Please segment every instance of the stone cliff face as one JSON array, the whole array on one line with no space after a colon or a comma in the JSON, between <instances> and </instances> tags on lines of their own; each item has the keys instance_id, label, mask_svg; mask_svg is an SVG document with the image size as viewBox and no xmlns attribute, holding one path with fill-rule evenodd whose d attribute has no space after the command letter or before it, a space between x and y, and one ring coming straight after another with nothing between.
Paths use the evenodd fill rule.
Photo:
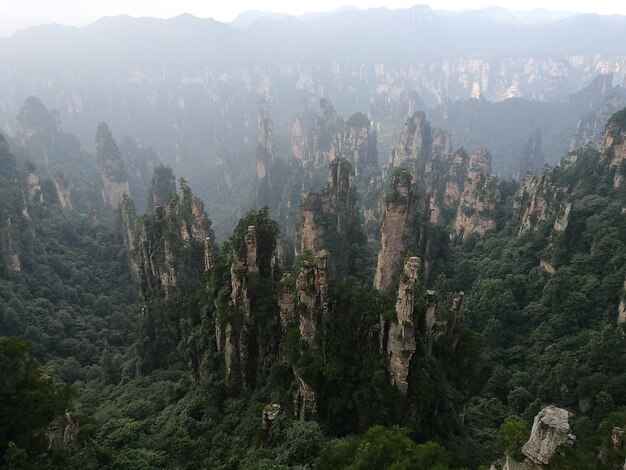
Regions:
<instances>
[{"instance_id":1,"label":"stone cliff face","mask_svg":"<svg viewBox=\"0 0 626 470\"><path fill-rule=\"evenodd\" d=\"M27 174L26 180L26 184L29 201L41 204L43 201L43 195L41 190L41 186L39 176L34 168L31 168Z\"/></svg>"},{"instance_id":2,"label":"stone cliff face","mask_svg":"<svg viewBox=\"0 0 626 470\"><path fill-rule=\"evenodd\" d=\"M570 96L570 101L581 104L581 108L592 110L581 117L577 125L576 130L571 139L569 150L573 151L586 145L599 146L606 124L611 116L624 107L624 101L626 97L626 90L621 86L612 86L616 75L612 73L602 73L593 79L589 86Z\"/></svg>"},{"instance_id":3,"label":"stone cliff face","mask_svg":"<svg viewBox=\"0 0 626 470\"><path fill-rule=\"evenodd\" d=\"M116 209L123 200L125 195L130 196L128 176L118 147L106 123L99 123L96 134L96 153L100 172L101 186L101 192L104 205L108 210Z\"/></svg>"},{"instance_id":4,"label":"stone cliff face","mask_svg":"<svg viewBox=\"0 0 626 470\"><path fill-rule=\"evenodd\" d=\"M148 193L148 202L147 206L149 211L154 211L159 206L163 207L167 203L169 198L176 196L176 184L175 177L171 168L161 165L153 169L153 176L150 183L150 189Z\"/></svg>"},{"instance_id":5,"label":"stone cliff face","mask_svg":"<svg viewBox=\"0 0 626 470\"><path fill-rule=\"evenodd\" d=\"M333 275L346 276L350 270L350 261L349 250L352 243L363 237L360 220L357 209L357 196L352 165L347 160L334 160L330 165L327 186L318 193L311 192L305 193L300 207L301 225L298 235L300 253L307 251L314 253L322 249L327 249L331 254L332 261L330 269Z\"/></svg>"},{"instance_id":6,"label":"stone cliff face","mask_svg":"<svg viewBox=\"0 0 626 470\"><path fill-rule=\"evenodd\" d=\"M21 274L21 263L19 253L14 239L15 235L11 222L10 217L6 222L4 229L2 231L2 255L4 262L5 271L10 276L17 276Z\"/></svg>"},{"instance_id":7,"label":"stone cliff face","mask_svg":"<svg viewBox=\"0 0 626 470\"><path fill-rule=\"evenodd\" d=\"M20 143L25 147L28 148L39 157L37 162L43 164L45 171L50 163L48 145L59 138L61 131L59 124L59 118L57 113L49 111L44 105L39 98L30 95L25 101L21 108L17 119L19 126L18 134Z\"/></svg>"},{"instance_id":8,"label":"stone cliff face","mask_svg":"<svg viewBox=\"0 0 626 470\"><path fill-rule=\"evenodd\" d=\"M351 116L344 125L343 119L339 117L329 101L321 98L317 114L314 119L314 125L310 124L311 118L305 102L301 106L300 111L291 126L291 149L293 154L301 163L308 174L324 168L330 163L337 159L345 159L353 165L356 177L361 180L367 176L367 170L377 166L377 134L368 117L362 113L356 113Z\"/></svg>"},{"instance_id":9,"label":"stone cliff face","mask_svg":"<svg viewBox=\"0 0 626 470\"><path fill-rule=\"evenodd\" d=\"M335 159L337 149L341 147L341 133L344 127L342 119L337 114L331 103L325 99L321 99L319 105L318 113L315 119L312 142L312 147L313 154L311 159L313 168L323 168Z\"/></svg>"},{"instance_id":10,"label":"stone cliff face","mask_svg":"<svg viewBox=\"0 0 626 470\"><path fill-rule=\"evenodd\" d=\"M194 197L186 183L181 179L180 194L169 201L165 207L157 206L153 214L137 219L131 199L125 198L121 208L122 233L126 246L129 251L131 268L137 283L140 296L145 302L160 297L170 298L191 283L198 283L202 273L210 267L213 256L213 236L208 216L204 210L202 201Z\"/></svg>"},{"instance_id":11,"label":"stone cliff face","mask_svg":"<svg viewBox=\"0 0 626 470\"><path fill-rule=\"evenodd\" d=\"M415 112L411 118L406 121L404 128L390 154L388 164L389 168L395 168L405 166L414 166L416 161L426 161L430 155L432 143L431 130L430 125L426 119L424 112Z\"/></svg>"},{"instance_id":12,"label":"stone cliff face","mask_svg":"<svg viewBox=\"0 0 626 470\"><path fill-rule=\"evenodd\" d=\"M571 209L571 204L565 202L566 190L552 183L552 172L546 172L540 176L528 175L522 183L514 199L513 209L519 221L518 237L528 231L534 230L541 224L553 220L555 229L562 232L567 226L569 213Z\"/></svg>"},{"instance_id":13,"label":"stone cliff face","mask_svg":"<svg viewBox=\"0 0 626 470\"><path fill-rule=\"evenodd\" d=\"M500 199L500 192L497 177L489 174L490 170L491 156L487 150L477 150L470 156L469 169L467 178L453 225L455 233L465 239L472 234L484 235L487 230L496 229L496 209Z\"/></svg>"},{"instance_id":14,"label":"stone cliff face","mask_svg":"<svg viewBox=\"0 0 626 470\"><path fill-rule=\"evenodd\" d=\"M574 135L571 140L569 150L572 151L587 145L592 145L597 146L600 142L606 123L613 114L623 108L625 104L624 97L621 93L611 93L605 100L599 109L595 112L582 117L579 121Z\"/></svg>"},{"instance_id":15,"label":"stone cliff face","mask_svg":"<svg viewBox=\"0 0 626 470\"><path fill-rule=\"evenodd\" d=\"M542 151L542 143L541 132L537 129L532 134L527 141L523 148L519 164L514 176L515 180L520 180L524 178L527 173L538 174L541 172L544 162L544 157Z\"/></svg>"},{"instance_id":16,"label":"stone cliff face","mask_svg":"<svg viewBox=\"0 0 626 470\"><path fill-rule=\"evenodd\" d=\"M469 163L469 158L467 152L463 149L459 149L451 156L446 181L443 202L443 208L447 211L456 211L458 205L461 199L467 174Z\"/></svg>"},{"instance_id":17,"label":"stone cliff face","mask_svg":"<svg viewBox=\"0 0 626 470\"><path fill-rule=\"evenodd\" d=\"M257 148L257 180L262 181L268 177L268 168L271 164L273 160L273 130L272 121L267 118L259 119L258 145Z\"/></svg>"},{"instance_id":18,"label":"stone cliff face","mask_svg":"<svg viewBox=\"0 0 626 470\"><path fill-rule=\"evenodd\" d=\"M71 198L69 186L62 174L58 173L54 175L53 181L57 195L57 199L60 205L64 209L72 209L73 207L71 200Z\"/></svg>"},{"instance_id":19,"label":"stone cliff face","mask_svg":"<svg viewBox=\"0 0 626 470\"><path fill-rule=\"evenodd\" d=\"M620 299L618 307L618 316L617 320L618 324L622 324L626 323L626 295L625 297L626 291L626 279L623 284L623 290L620 296Z\"/></svg>"},{"instance_id":20,"label":"stone cliff face","mask_svg":"<svg viewBox=\"0 0 626 470\"><path fill-rule=\"evenodd\" d=\"M408 388L407 381L411 359L416 348L416 332L413 315L415 306L418 281L421 262L418 257L411 257L405 262L403 273L400 279L396 304L396 320L390 324L387 342L388 365L392 383L397 387L402 395L406 396Z\"/></svg>"},{"instance_id":21,"label":"stone cliff face","mask_svg":"<svg viewBox=\"0 0 626 470\"><path fill-rule=\"evenodd\" d=\"M379 290L388 290L402 269L402 259L409 248L415 245L419 236L417 224L418 214L418 199L413 189L411 172L407 170L400 170L392 176L391 187L384 203L383 222L381 233L381 247L378 258L374 281L374 287Z\"/></svg>"},{"instance_id":22,"label":"stone cliff face","mask_svg":"<svg viewBox=\"0 0 626 470\"><path fill-rule=\"evenodd\" d=\"M328 284L329 280L329 253L321 249L312 260L304 260L296 282L296 304L299 312L298 321L298 328L301 342L306 345L308 354L320 355L319 345L316 341L316 337L323 328L324 317L328 314L329 300ZM314 389L303 380L298 370L294 367L295 382L294 403L294 414L301 420L315 419L317 415L317 395Z\"/></svg>"},{"instance_id":23,"label":"stone cliff face","mask_svg":"<svg viewBox=\"0 0 626 470\"><path fill-rule=\"evenodd\" d=\"M312 134L312 120L309 115L309 111L306 100L303 100L300 105L299 113L298 114L292 123L290 132L291 146L292 153L297 160L299 160L303 167L307 164L309 156L308 156L310 141Z\"/></svg>"},{"instance_id":24,"label":"stone cliff face","mask_svg":"<svg viewBox=\"0 0 626 470\"><path fill-rule=\"evenodd\" d=\"M230 315L223 328L217 329L218 349L223 352L226 377L229 382L244 389L250 389L254 386L255 370L253 365L249 363L251 353L250 349L253 344L249 326L250 319L253 314L251 294L248 289L249 274L258 274L259 268L257 261L258 250L255 226L249 226L245 238L245 248L242 252L234 251L232 264L230 268L231 292L229 304L230 308Z\"/></svg>"},{"instance_id":25,"label":"stone cliff face","mask_svg":"<svg viewBox=\"0 0 626 470\"><path fill-rule=\"evenodd\" d=\"M613 172L613 187L618 188L623 184L626 173L623 163L626 159L626 111L622 110L614 115L609 121L606 127L600 147L601 157L601 164L607 163L609 170Z\"/></svg>"},{"instance_id":26,"label":"stone cliff face","mask_svg":"<svg viewBox=\"0 0 626 470\"><path fill-rule=\"evenodd\" d=\"M542 466L550 464L549 463L560 445L574 445L576 438L571 432L569 423L570 413L566 410L553 406L549 406L545 408L535 417L529 439L522 448L522 452L533 464Z\"/></svg>"},{"instance_id":27,"label":"stone cliff face","mask_svg":"<svg viewBox=\"0 0 626 470\"><path fill-rule=\"evenodd\" d=\"M377 167L378 163L377 146L377 134L366 115L362 113L354 113L347 121L342 137L340 148L334 153L351 162L355 169L355 176L359 181L363 181L367 174L368 169Z\"/></svg>"}]
</instances>

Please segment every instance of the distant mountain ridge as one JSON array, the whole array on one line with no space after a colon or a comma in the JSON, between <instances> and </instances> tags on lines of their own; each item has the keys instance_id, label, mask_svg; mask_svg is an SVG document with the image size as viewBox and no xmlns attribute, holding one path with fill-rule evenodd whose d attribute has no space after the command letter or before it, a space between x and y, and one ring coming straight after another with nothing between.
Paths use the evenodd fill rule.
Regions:
<instances>
[{"instance_id":1,"label":"distant mountain ridge","mask_svg":"<svg viewBox=\"0 0 626 470\"><path fill-rule=\"evenodd\" d=\"M49 109L56 109L65 130L76 135L88 152L93 149L93 132L99 122L108 122L114 135L121 131L136 137L140 143L154 149L160 160L188 179L219 222L221 210L233 207L233 197L247 207L238 188L245 187L254 176L249 163L254 161L259 99L268 103L278 149L288 147L289 130L303 100L312 105L327 97L342 117L363 111L377 125L384 122L378 141L384 153L396 130L413 111L441 107L444 121L446 107L457 101L484 98L494 103L516 97L539 102L565 101L569 95L588 85L598 74L613 74L613 83L623 85L626 79L626 17L590 15L563 16L539 13L520 15L497 9L456 12L434 11L422 5L406 9L339 10L316 17L258 18L242 30L214 20L182 15L166 20L152 18L108 17L82 28L54 26L33 27L0 40L0 127L13 135L18 127L15 117L28 95L38 96ZM511 168L500 167L501 156L494 153L494 169L511 175ZM575 128L559 133L569 140ZM550 145L547 134L543 144Z\"/></svg>"}]
</instances>

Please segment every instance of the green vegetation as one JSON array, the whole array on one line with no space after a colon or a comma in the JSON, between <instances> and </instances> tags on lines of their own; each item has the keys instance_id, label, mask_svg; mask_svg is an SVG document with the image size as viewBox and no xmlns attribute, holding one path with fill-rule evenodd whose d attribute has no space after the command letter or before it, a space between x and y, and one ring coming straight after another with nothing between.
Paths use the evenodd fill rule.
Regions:
<instances>
[{"instance_id":1,"label":"green vegetation","mask_svg":"<svg viewBox=\"0 0 626 470\"><path fill-rule=\"evenodd\" d=\"M89 468L344 469L478 468L506 455L521 460L520 445L527 439L534 415L550 403L572 410L576 447L564 449L555 459L553 468L616 468L624 463L624 450L609 443L614 427L626 428L626 346L624 327L617 324L617 307L624 293L626 257L626 190L613 187L613 173L593 149L578 151L576 164L563 165L552 173L553 184L570 189L564 201L572 204L567 229L557 232L552 219L519 236L517 216L512 211L515 183L501 183L503 200L496 231L453 244L445 227L420 223L420 236L427 242L420 255L432 262L431 280L414 284L418 300L413 313L416 348L411 358L406 398L390 382L387 351L380 348L380 327L394 318L395 298L370 289L372 252L358 220L337 238L338 222L327 214L314 214L327 231L323 243L327 250L345 255L348 276L327 279L313 252L303 252L293 265L276 259L280 230L268 207L246 213L205 273L203 242L188 240L200 206L183 179L179 196L170 197L168 209L136 217L134 208L125 205L136 239L127 254L119 225L106 218L92 218L59 207L43 177L43 202L26 197L25 176L4 140L0 138L0 240L2 256L0 280L0 463L8 468ZM169 199L173 180L171 169L159 166L154 180L153 205ZM302 397L301 382L314 394L316 421L299 421L293 414ZM50 424L69 416L81 431L50 444ZM402 202L399 185L411 187L411 172L401 168L392 175L388 202ZM437 290L436 324L425 332L426 287ZM450 313L455 294L465 292L464 314ZM277 404L281 409L268 425L261 416ZM132 283L129 256L137 263L137 286ZM200 228L212 237L211 221L202 217ZM306 208L318 212L322 206L319 194ZM110 137L104 128L98 130L104 150Z\"/></svg>"}]
</instances>

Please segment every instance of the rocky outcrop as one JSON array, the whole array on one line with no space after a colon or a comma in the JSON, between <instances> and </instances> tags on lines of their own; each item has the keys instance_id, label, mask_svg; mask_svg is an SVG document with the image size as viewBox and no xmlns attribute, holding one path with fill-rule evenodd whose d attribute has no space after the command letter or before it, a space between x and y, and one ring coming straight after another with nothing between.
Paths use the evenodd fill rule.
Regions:
<instances>
[{"instance_id":1,"label":"rocky outcrop","mask_svg":"<svg viewBox=\"0 0 626 470\"><path fill-rule=\"evenodd\" d=\"M317 355L321 354L320 345L315 339L322 330L324 317L328 314L329 304L329 295L328 288L329 276L328 272L329 252L322 250L315 255L313 259L303 259L301 269L296 282L296 299L299 313L298 318L298 326L301 343L306 344L307 354ZM295 376L294 407L294 415L302 420L317 419L317 394L314 389L305 382L295 366L293 370Z\"/></svg>"},{"instance_id":2,"label":"rocky outcrop","mask_svg":"<svg viewBox=\"0 0 626 470\"><path fill-rule=\"evenodd\" d=\"M2 257L4 262L5 272L10 276L19 276L22 270L20 258L17 246L14 240L15 234L10 218L9 217L3 230L1 239L2 243Z\"/></svg>"},{"instance_id":3,"label":"rocky outcrop","mask_svg":"<svg viewBox=\"0 0 626 470\"><path fill-rule=\"evenodd\" d=\"M104 205L108 210L116 209L123 200L125 195L130 196L128 177L125 166L118 147L106 123L99 123L96 134L96 153L100 172L101 188L101 192Z\"/></svg>"},{"instance_id":4,"label":"rocky outcrop","mask_svg":"<svg viewBox=\"0 0 626 470\"><path fill-rule=\"evenodd\" d=\"M341 134L344 127L343 120L337 114L330 101L326 99L320 99L318 111L314 124L312 140L312 166L317 169L323 168L331 162L337 157L337 149L341 148Z\"/></svg>"},{"instance_id":5,"label":"rocky outcrop","mask_svg":"<svg viewBox=\"0 0 626 470\"><path fill-rule=\"evenodd\" d=\"M622 184L626 176L626 170L623 163L626 159L626 110L623 110L613 115L607 124L600 147L600 164L608 166L613 175L613 188L619 188Z\"/></svg>"},{"instance_id":6,"label":"rocky outcrop","mask_svg":"<svg viewBox=\"0 0 626 470\"><path fill-rule=\"evenodd\" d=\"M329 100L321 99L319 105L318 111L313 125L309 124L311 120L305 100L301 105L299 113L293 122L291 128L291 147L292 153L301 163L309 177L317 170L323 169L327 165L337 159L344 159L352 164L356 178L360 181L367 177L367 170L377 166L377 133L369 119L365 114L358 112L353 114L344 125L343 119L339 117Z\"/></svg>"},{"instance_id":7,"label":"rocky outcrop","mask_svg":"<svg viewBox=\"0 0 626 470\"><path fill-rule=\"evenodd\" d=\"M367 170L371 168L376 168L378 164L377 145L377 134L366 115L362 113L354 113L347 121L343 134L340 147L335 153L336 157L340 156L348 161L354 166L356 179L363 182L367 174Z\"/></svg>"},{"instance_id":8,"label":"rocky outcrop","mask_svg":"<svg viewBox=\"0 0 626 470\"><path fill-rule=\"evenodd\" d=\"M469 164L469 157L466 151L461 148L455 152L451 157L448 169L445 187L443 205L444 209L449 211L456 210L461 198L464 188L464 184L467 177L467 173Z\"/></svg>"},{"instance_id":9,"label":"rocky outcrop","mask_svg":"<svg viewBox=\"0 0 626 470\"><path fill-rule=\"evenodd\" d=\"M36 204L41 204L43 201L43 195L39 178L39 176L33 165L28 170L26 180L26 185L28 197L29 201L30 201Z\"/></svg>"},{"instance_id":10,"label":"rocky outcrop","mask_svg":"<svg viewBox=\"0 0 626 470\"><path fill-rule=\"evenodd\" d=\"M402 260L407 251L414 246L419 237L417 224L418 216L418 199L413 189L411 172L405 169L395 172L392 176L389 191L384 201L383 222L381 233L381 247L378 257L374 281L374 288L381 290L388 290L402 269Z\"/></svg>"},{"instance_id":11,"label":"rocky outcrop","mask_svg":"<svg viewBox=\"0 0 626 470\"><path fill-rule=\"evenodd\" d=\"M148 211L154 211L159 206L163 207L168 202L169 198L176 196L176 181L172 169L168 166L160 165L154 168L152 178L150 182L150 188L148 192Z\"/></svg>"},{"instance_id":12,"label":"rocky outcrop","mask_svg":"<svg viewBox=\"0 0 626 470\"><path fill-rule=\"evenodd\" d=\"M411 257L405 262L403 273L400 279L395 309L396 319L390 324L387 343L388 365L392 383L400 391L401 395L406 396L408 388L408 380L410 362L416 347L416 330L413 315L416 302L416 298L421 261L416 257Z\"/></svg>"},{"instance_id":13,"label":"rocky outcrop","mask_svg":"<svg viewBox=\"0 0 626 470\"><path fill-rule=\"evenodd\" d=\"M527 173L538 174L541 172L544 162L544 157L542 151L542 141L540 129L536 129L528 139L522 150L522 153L519 159L519 163L514 176L515 180L521 180Z\"/></svg>"},{"instance_id":14,"label":"rocky outcrop","mask_svg":"<svg viewBox=\"0 0 626 470\"><path fill-rule=\"evenodd\" d=\"M180 194L171 199L165 207L157 206L154 212L137 219L132 201L126 197L123 202L121 209L122 235L129 254L131 269L137 282L140 298L145 301L161 297L170 298L181 290L200 282L201 274L210 268L213 257L213 236L210 219L204 210L203 202L194 196L185 181L180 180Z\"/></svg>"},{"instance_id":15,"label":"rocky outcrop","mask_svg":"<svg viewBox=\"0 0 626 470\"><path fill-rule=\"evenodd\" d=\"M623 284L623 288L622 292L620 296L620 299L618 307L618 318L617 320L618 324L626 324L626 279Z\"/></svg>"},{"instance_id":16,"label":"rocky outcrop","mask_svg":"<svg viewBox=\"0 0 626 470\"><path fill-rule=\"evenodd\" d=\"M151 181L155 168L161 165L160 161L153 149L143 145L133 138L128 136L124 136L119 146L120 153L125 167L131 193L130 194L134 201L144 203L146 194L152 186ZM152 212L155 208L148 205L145 209ZM144 206L140 203L139 207L143 210Z\"/></svg>"},{"instance_id":17,"label":"rocky outcrop","mask_svg":"<svg viewBox=\"0 0 626 470\"><path fill-rule=\"evenodd\" d=\"M268 377L272 368L284 354L284 338L280 335L293 325L294 302L292 306L287 294L293 284L285 285L284 295L274 295L274 272L277 229L265 208L258 212L251 211L246 218L240 221L230 241L229 252L225 254L227 264L222 268L231 274L216 280L220 293L214 302L214 320L217 347L227 383L238 392L254 390L259 382ZM281 323L281 304L286 309Z\"/></svg>"},{"instance_id":18,"label":"rocky outcrop","mask_svg":"<svg viewBox=\"0 0 626 470\"><path fill-rule=\"evenodd\" d=\"M273 423L280 413L281 409L281 405L273 403L275 404L269 404L264 407L262 413L262 429L267 438L267 436L271 427Z\"/></svg>"},{"instance_id":19,"label":"rocky outcrop","mask_svg":"<svg viewBox=\"0 0 626 470\"><path fill-rule=\"evenodd\" d=\"M591 109L591 111L581 117L578 122L576 130L571 139L569 150L572 151L590 145L595 147L600 143L606 124L612 115L624 107L624 100L626 93L622 86L613 87L614 73L606 73L596 76L589 86L570 96L570 101L575 101L574 105L579 104L581 109Z\"/></svg>"},{"instance_id":20,"label":"rocky outcrop","mask_svg":"<svg viewBox=\"0 0 626 470\"><path fill-rule=\"evenodd\" d=\"M230 314L223 330L217 330L218 349L222 350L225 365L226 379L232 384L243 389L248 389L252 387L251 365L249 365L251 336L249 326L250 319L252 314L252 304L251 293L248 288L249 279L248 274L258 273L259 269L257 262L256 226L249 226L245 238L245 246L243 250L234 250L230 269L231 291L229 303L230 309Z\"/></svg>"},{"instance_id":21,"label":"rocky outcrop","mask_svg":"<svg viewBox=\"0 0 626 470\"><path fill-rule=\"evenodd\" d=\"M294 157L299 160L303 167L307 166L308 155L310 150L310 136L312 132L312 127L311 120L309 117L309 111L306 100L304 98L300 104L299 112L291 126L290 136L291 144L291 150Z\"/></svg>"},{"instance_id":22,"label":"rocky outcrop","mask_svg":"<svg viewBox=\"0 0 626 470\"><path fill-rule=\"evenodd\" d=\"M49 144L57 140L61 133L58 113L53 111L48 110L40 99L34 96L28 96L21 108L17 118L19 126L18 133L20 143L38 156L38 163L44 164L44 170L49 166Z\"/></svg>"},{"instance_id":23,"label":"rocky outcrop","mask_svg":"<svg viewBox=\"0 0 626 470\"><path fill-rule=\"evenodd\" d=\"M490 174L491 155L485 150L478 150L473 153L470 158L467 178L453 225L453 229L457 235L465 239L472 234L484 235L488 231L496 228L496 209L500 199L500 191L497 178Z\"/></svg>"},{"instance_id":24,"label":"rocky outcrop","mask_svg":"<svg viewBox=\"0 0 626 470\"><path fill-rule=\"evenodd\" d=\"M553 219L559 230L564 230L567 224L567 217L570 211L564 206L561 216L557 221L556 217L561 210L561 205L565 196L565 191L552 183L551 173L547 172L538 177L527 175L516 194L513 207L514 212L518 212L519 222L518 237L526 232L534 230L540 225Z\"/></svg>"},{"instance_id":25,"label":"rocky outcrop","mask_svg":"<svg viewBox=\"0 0 626 470\"><path fill-rule=\"evenodd\" d=\"M80 427L78 422L66 411L49 424L45 434L47 442L47 449L58 449L70 445L76 452L80 447L79 439L80 433Z\"/></svg>"},{"instance_id":26,"label":"rocky outcrop","mask_svg":"<svg viewBox=\"0 0 626 470\"><path fill-rule=\"evenodd\" d=\"M329 252L322 250L315 255L314 260L303 260L301 270L296 281L297 293L297 300L298 304L304 307L301 311L299 317L299 324L300 338L311 347L315 347L314 341L316 336L322 325L323 316L327 313L329 300L328 293L328 284L329 278L328 274Z\"/></svg>"},{"instance_id":27,"label":"rocky outcrop","mask_svg":"<svg viewBox=\"0 0 626 470\"><path fill-rule=\"evenodd\" d=\"M534 420L529 440L523 445L522 450L523 454L533 463L539 465L548 465L559 447L562 445L574 445L576 438L571 432L569 421L571 414L566 410L552 406L548 406L539 412Z\"/></svg>"},{"instance_id":28,"label":"rocky outcrop","mask_svg":"<svg viewBox=\"0 0 626 470\"><path fill-rule=\"evenodd\" d=\"M294 415L301 420L315 420L317 417L317 393L307 385L300 377L296 377L296 390L293 397Z\"/></svg>"},{"instance_id":29,"label":"rocky outcrop","mask_svg":"<svg viewBox=\"0 0 626 470\"><path fill-rule=\"evenodd\" d=\"M319 192L306 192L300 206L301 226L298 233L299 243L299 253L309 252L314 253L322 249L328 250L331 254L332 260L330 269L333 276L344 276L349 274L351 270L350 245L360 238L364 239L361 223L357 208L357 195L354 179L353 167L348 161L341 159L332 162L329 167L329 173L326 187Z\"/></svg>"},{"instance_id":30,"label":"rocky outcrop","mask_svg":"<svg viewBox=\"0 0 626 470\"><path fill-rule=\"evenodd\" d=\"M56 173L53 179L54 186L56 191L57 199L60 205L64 209L72 209L73 207L71 200L71 198L69 186L63 175L60 173Z\"/></svg>"},{"instance_id":31,"label":"rocky outcrop","mask_svg":"<svg viewBox=\"0 0 626 470\"><path fill-rule=\"evenodd\" d=\"M462 329L464 320L463 310L464 296L464 292L459 292L454 296L452 304L450 308L449 315L443 328L443 332L447 338L452 350L455 351L460 342Z\"/></svg>"},{"instance_id":32,"label":"rocky outcrop","mask_svg":"<svg viewBox=\"0 0 626 470\"><path fill-rule=\"evenodd\" d=\"M268 179L268 171L273 161L274 156L273 143L273 128L272 121L268 118L261 118L260 116L258 124L258 138L256 158L257 158L257 181Z\"/></svg>"},{"instance_id":33,"label":"rocky outcrop","mask_svg":"<svg viewBox=\"0 0 626 470\"><path fill-rule=\"evenodd\" d=\"M415 163L411 164L412 161L423 161L427 160L431 152L432 140L430 125L426 119L424 112L415 112L413 116L406 121L403 129L395 145L392 149L389 158L388 165L390 169L405 166L414 166Z\"/></svg>"}]
</instances>

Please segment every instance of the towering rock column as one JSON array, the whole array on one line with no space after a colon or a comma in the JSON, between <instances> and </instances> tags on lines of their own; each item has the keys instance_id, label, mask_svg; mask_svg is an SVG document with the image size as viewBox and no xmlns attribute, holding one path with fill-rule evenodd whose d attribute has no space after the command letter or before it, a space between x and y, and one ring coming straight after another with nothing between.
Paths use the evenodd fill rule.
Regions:
<instances>
[{"instance_id":1,"label":"towering rock column","mask_svg":"<svg viewBox=\"0 0 626 470\"><path fill-rule=\"evenodd\" d=\"M322 249L327 249L332 255L329 268L332 276L345 276L349 274L350 268L350 242L362 235L362 229L357 209L357 196L352 165L344 159L337 159L330 164L327 186L319 192L306 192L300 205L301 225L298 233L300 253L307 251L314 253Z\"/></svg>"},{"instance_id":2,"label":"towering rock column","mask_svg":"<svg viewBox=\"0 0 626 470\"><path fill-rule=\"evenodd\" d=\"M415 244L418 238L416 223L418 213L417 206L417 198L412 188L412 177L409 170L400 170L392 175L391 187L384 204L383 223L381 231L381 249L379 253L374 282L374 287L379 290L385 290L389 289L402 268L402 260L409 247Z\"/></svg>"},{"instance_id":3,"label":"towering rock column","mask_svg":"<svg viewBox=\"0 0 626 470\"><path fill-rule=\"evenodd\" d=\"M118 147L107 124L105 123L100 123L97 128L96 137L96 153L100 171L102 196L105 207L110 210L116 209L123 200L125 195L130 195L128 179L125 166Z\"/></svg>"},{"instance_id":4,"label":"towering rock column","mask_svg":"<svg viewBox=\"0 0 626 470\"><path fill-rule=\"evenodd\" d=\"M470 156L470 165L467 179L453 226L454 231L464 239L475 233L482 236L487 230L496 229L496 208L500 198L500 192L497 177L490 174L491 166L491 154L486 150L477 150Z\"/></svg>"},{"instance_id":5,"label":"towering rock column","mask_svg":"<svg viewBox=\"0 0 626 470\"><path fill-rule=\"evenodd\" d=\"M329 296L328 287L328 262L329 252L322 250L316 254L313 260L304 262L296 282L297 294L297 303L301 306L298 323L301 341L307 345L307 353L318 355L323 354L315 340L323 326L323 319L328 311ZM295 390L293 398L294 404L294 414L301 420L315 419L317 415L317 395L314 389L304 381L296 368L294 368L295 382Z\"/></svg>"},{"instance_id":6,"label":"towering rock column","mask_svg":"<svg viewBox=\"0 0 626 470\"><path fill-rule=\"evenodd\" d=\"M414 323L413 313L415 307L419 273L421 264L420 259L416 257L410 257L405 263L398 290L396 305L396 320L390 325L387 343L388 363L392 382L399 390L402 395L406 396L408 389L407 381L409 373L410 361L416 349L416 329Z\"/></svg>"}]
</instances>

